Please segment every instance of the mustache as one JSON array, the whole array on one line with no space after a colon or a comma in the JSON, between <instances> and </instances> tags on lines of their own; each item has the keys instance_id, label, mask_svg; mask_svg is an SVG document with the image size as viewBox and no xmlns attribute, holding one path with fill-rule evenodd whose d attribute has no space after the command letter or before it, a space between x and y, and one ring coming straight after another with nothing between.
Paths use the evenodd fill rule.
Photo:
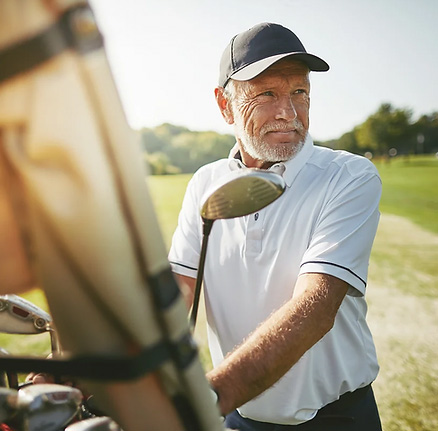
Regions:
<instances>
[{"instance_id":1,"label":"mustache","mask_svg":"<svg viewBox=\"0 0 438 431\"><path fill-rule=\"evenodd\" d=\"M285 123L281 122L269 123L262 126L261 131L263 134L271 132L286 132L294 130L300 134L304 133L305 129L303 123L297 119L295 119L291 122Z\"/></svg>"}]
</instances>

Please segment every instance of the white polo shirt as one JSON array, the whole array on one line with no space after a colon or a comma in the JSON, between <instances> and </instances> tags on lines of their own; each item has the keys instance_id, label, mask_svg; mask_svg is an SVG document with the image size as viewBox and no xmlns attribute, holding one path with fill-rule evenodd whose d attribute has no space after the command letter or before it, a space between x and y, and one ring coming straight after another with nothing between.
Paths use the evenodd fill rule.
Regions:
<instances>
[{"instance_id":1,"label":"white polo shirt","mask_svg":"<svg viewBox=\"0 0 438 431\"><path fill-rule=\"evenodd\" d=\"M285 163L283 177L287 185L285 193L276 201L257 213L235 219L215 221L210 235L205 266L204 281L210 353L215 366L275 310L292 297L297 278L301 273L328 273L347 282L351 287L339 310L332 330L315 345L272 387L258 397L239 408L240 415L259 421L283 424L298 424L314 417L318 409L337 399L344 393L355 390L372 382L377 377L378 365L373 341L365 319L367 307L364 297L370 251L378 225L381 182L375 166L365 158L345 152L314 146L309 136L303 148L296 157ZM200 168L191 179L186 192L169 256L173 272L196 278L202 236L202 225L199 213L204 193L215 180L230 172L238 162L233 159L223 159Z\"/></svg>"}]
</instances>

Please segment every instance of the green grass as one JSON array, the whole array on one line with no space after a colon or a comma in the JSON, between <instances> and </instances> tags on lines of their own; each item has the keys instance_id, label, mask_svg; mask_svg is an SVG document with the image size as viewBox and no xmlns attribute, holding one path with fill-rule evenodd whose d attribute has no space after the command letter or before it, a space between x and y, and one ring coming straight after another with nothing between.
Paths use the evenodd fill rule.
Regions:
<instances>
[{"instance_id":1,"label":"green grass","mask_svg":"<svg viewBox=\"0 0 438 431\"><path fill-rule=\"evenodd\" d=\"M438 233L438 159L434 156L410 156L409 158L405 157L399 157L392 159L389 163L381 162L375 162L381 176L383 184L383 190L380 208L383 213L389 213L398 215L408 218L418 225L434 233Z\"/></svg>"},{"instance_id":2,"label":"green grass","mask_svg":"<svg viewBox=\"0 0 438 431\"><path fill-rule=\"evenodd\" d=\"M398 292L421 297L438 298L438 273L437 269L438 255L438 236L418 227L406 218L384 214L385 222L381 221L373 247L371 255L370 270L370 276L380 285L395 288Z\"/></svg>"},{"instance_id":3,"label":"green grass","mask_svg":"<svg viewBox=\"0 0 438 431\"><path fill-rule=\"evenodd\" d=\"M192 176L191 174L180 174L182 175L162 176L150 176L147 180L151 197L155 207L165 243L168 249L170 247L172 236L177 224L177 218L180 211L185 190L189 181Z\"/></svg>"},{"instance_id":4,"label":"green grass","mask_svg":"<svg viewBox=\"0 0 438 431\"><path fill-rule=\"evenodd\" d=\"M383 214L393 214L405 218L424 230L419 232L407 224L397 220L390 226L380 226L371 256L372 274L378 283L394 286L401 292L423 297L438 297L438 273L437 269L438 255L438 242L433 240L434 234L438 234L438 159L434 156L424 156L414 157L409 158L401 157L392 159L390 163L381 162L376 164L382 179L383 187L380 209Z\"/></svg>"}]
</instances>

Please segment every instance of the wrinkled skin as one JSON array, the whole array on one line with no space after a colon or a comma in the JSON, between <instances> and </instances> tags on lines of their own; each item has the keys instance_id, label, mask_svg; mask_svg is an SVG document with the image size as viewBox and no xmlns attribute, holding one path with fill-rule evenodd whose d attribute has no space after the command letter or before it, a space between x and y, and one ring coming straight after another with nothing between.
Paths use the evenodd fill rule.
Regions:
<instances>
[{"instance_id":1,"label":"wrinkled skin","mask_svg":"<svg viewBox=\"0 0 438 431\"><path fill-rule=\"evenodd\" d=\"M309 126L310 90L309 70L304 64L286 58L276 63L261 74L249 81L233 81L234 89L234 97L229 97L222 87L216 88L216 99L223 116L228 124L234 124L236 138L241 150L242 160L248 167L266 168L276 162L289 160L296 155L303 146Z\"/></svg>"}]
</instances>

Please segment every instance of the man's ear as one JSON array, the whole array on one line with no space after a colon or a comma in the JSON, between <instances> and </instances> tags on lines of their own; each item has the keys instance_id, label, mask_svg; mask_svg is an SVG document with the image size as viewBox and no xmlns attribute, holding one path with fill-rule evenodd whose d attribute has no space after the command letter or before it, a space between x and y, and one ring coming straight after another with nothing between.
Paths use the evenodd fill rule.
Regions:
<instances>
[{"instance_id":1,"label":"man's ear","mask_svg":"<svg viewBox=\"0 0 438 431\"><path fill-rule=\"evenodd\" d=\"M233 124L234 122L234 118L231 106L231 104L228 98L226 97L224 88L222 87L218 87L216 88L215 89L215 93L216 101L223 117L228 124Z\"/></svg>"}]
</instances>

